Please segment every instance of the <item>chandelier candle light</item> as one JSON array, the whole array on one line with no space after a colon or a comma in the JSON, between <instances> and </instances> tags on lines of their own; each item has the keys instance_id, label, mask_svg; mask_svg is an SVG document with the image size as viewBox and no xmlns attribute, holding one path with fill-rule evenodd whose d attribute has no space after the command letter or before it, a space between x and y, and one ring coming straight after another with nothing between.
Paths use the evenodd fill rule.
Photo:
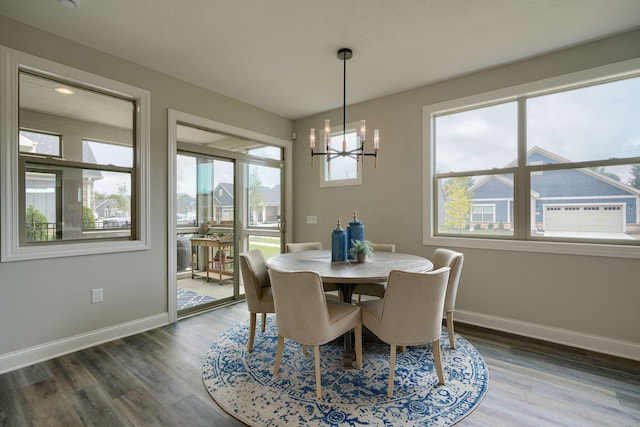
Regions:
<instances>
[{"instance_id":1,"label":"chandelier candle light","mask_svg":"<svg viewBox=\"0 0 640 427\"><path fill-rule=\"evenodd\" d=\"M374 167L377 167L377 156L379 149L379 129L374 129L373 146L374 151L369 153L365 153L366 127L366 120L361 120L358 135L360 143L358 147L351 150L347 150L346 134L346 61L353 57L353 53L351 49L347 48L340 48L337 53L338 59L342 60L344 68L343 77L343 138L341 150L331 147L331 131L330 120L325 120L324 133L324 142L325 152L316 152L316 135L315 128L310 128L310 138L311 164L313 167L313 156L320 155L326 156L328 162L332 159L339 157L348 157L354 159L358 162L366 156L374 156Z\"/></svg>"}]
</instances>

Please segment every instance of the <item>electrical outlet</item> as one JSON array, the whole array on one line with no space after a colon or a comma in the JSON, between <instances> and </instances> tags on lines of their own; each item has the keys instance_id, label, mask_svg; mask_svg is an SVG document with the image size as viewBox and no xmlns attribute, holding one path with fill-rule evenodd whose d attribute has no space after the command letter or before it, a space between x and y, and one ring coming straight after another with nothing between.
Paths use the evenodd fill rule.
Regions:
<instances>
[{"instance_id":1,"label":"electrical outlet","mask_svg":"<svg viewBox=\"0 0 640 427\"><path fill-rule=\"evenodd\" d=\"M307 216L306 219L306 223L309 224L317 224L317 216Z\"/></svg>"},{"instance_id":2,"label":"electrical outlet","mask_svg":"<svg viewBox=\"0 0 640 427\"><path fill-rule=\"evenodd\" d=\"M103 288L95 288L97 289L92 289L91 294L91 300L92 304L99 303L103 301Z\"/></svg>"}]
</instances>

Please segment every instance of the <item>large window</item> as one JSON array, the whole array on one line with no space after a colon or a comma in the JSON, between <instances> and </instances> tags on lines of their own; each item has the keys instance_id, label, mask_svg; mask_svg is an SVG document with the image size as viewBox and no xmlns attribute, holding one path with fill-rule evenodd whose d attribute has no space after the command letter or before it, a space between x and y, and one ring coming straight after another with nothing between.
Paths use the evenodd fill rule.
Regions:
<instances>
[{"instance_id":1,"label":"large window","mask_svg":"<svg viewBox=\"0 0 640 427\"><path fill-rule=\"evenodd\" d=\"M447 242L494 241L493 247L498 247L500 241L596 244L622 247L640 245L640 121L640 71L630 72L581 79L575 74L571 83L556 87L549 81L528 87L425 107L427 142L433 155L426 162L429 186L427 208L431 219L426 222L425 243L444 238Z\"/></svg>"},{"instance_id":2,"label":"large window","mask_svg":"<svg viewBox=\"0 0 640 427\"><path fill-rule=\"evenodd\" d=\"M2 48L2 59L5 64L2 85L3 168L5 172L3 184L2 257L4 261L140 249L146 248L146 182L148 154L148 92L12 50Z\"/></svg>"}]
</instances>

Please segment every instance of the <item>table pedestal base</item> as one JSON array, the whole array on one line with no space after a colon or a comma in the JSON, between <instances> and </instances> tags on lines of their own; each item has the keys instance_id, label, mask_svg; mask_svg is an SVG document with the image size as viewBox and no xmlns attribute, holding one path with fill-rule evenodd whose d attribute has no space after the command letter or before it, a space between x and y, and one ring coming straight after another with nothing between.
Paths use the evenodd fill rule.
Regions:
<instances>
[{"instance_id":1,"label":"table pedestal base","mask_svg":"<svg viewBox=\"0 0 640 427\"><path fill-rule=\"evenodd\" d=\"M354 364L355 358L353 346L353 332L350 330L344 334L344 346L343 365L345 369L354 369ZM352 284L341 284L341 292L343 296L343 301L352 304L352 293L353 289Z\"/></svg>"}]
</instances>

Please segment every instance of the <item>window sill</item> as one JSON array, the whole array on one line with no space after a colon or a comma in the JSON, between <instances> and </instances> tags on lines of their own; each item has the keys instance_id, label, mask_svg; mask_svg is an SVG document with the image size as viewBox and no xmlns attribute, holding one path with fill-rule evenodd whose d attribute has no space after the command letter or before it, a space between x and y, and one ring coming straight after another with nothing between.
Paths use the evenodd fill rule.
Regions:
<instances>
[{"instance_id":1,"label":"window sill","mask_svg":"<svg viewBox=\"0 0 640 427\"><path fill-rule=\"evenodd\" d=\"M136 251L149 249L149 246L139 240L134 241L93 242L79 243L55 244L55 246L47 245L43 245L24 247L19 248L10 252L6 251L2 258L2 262L22 261L87 255Z\"/></svg>"},{"instance_id":2,"label":"window sill","mask_svg":"<svg viewBox=\"0 0 640 427\"><path fill-rule=\"evenodd\" d=\"M636 246L630 246L603 244L529 241L469 238L457 237L432 236L423 238L423 244L430 246L439 246L510 251L541 253L552 253L574 255L596 256L622 258L640 259L640 247Z\"/></svg>"}]
</instances>

